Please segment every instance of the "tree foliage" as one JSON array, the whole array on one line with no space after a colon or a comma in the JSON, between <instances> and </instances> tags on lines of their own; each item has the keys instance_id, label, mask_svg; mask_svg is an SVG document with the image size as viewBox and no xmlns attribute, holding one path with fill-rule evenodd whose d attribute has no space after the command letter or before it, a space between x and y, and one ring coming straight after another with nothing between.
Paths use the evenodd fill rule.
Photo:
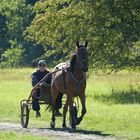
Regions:
<instances>
[{"instance_id":1,"label":"tree foliage","mask_svg":"<svg viewBox=\"0 0 140 140\"><path fill-rule=\"evenodd\" d=\"M92 0L47 0L45 1L40 1L35 4L34 8L36 15L30 27L28 27L25 33L27 39L30 40L35 41L39 44L41 44L48 50L49 50L47 46L54 46L51 51L64 54L69 52L74 49L75 43L78 40L83 41L87 40L90 42L89 47L90 62L90 66L97 67L101 68L108 67L112 69L118 69L123 68L127 66L135 66L139 65L140 55L136 50L139 49L139 45L137 45L140 39L140 4L139 0Z\"/></svg>"},{"instance_id":2,"label":"tree foliage","mask_svg":"<svg viewBox=\"0 0 140 140\"><path fill-rule=\"evenodd\" d=\"M1 65L11 60L9 59L5 59L5 55L10 55L10 51L14 51L19 52L18 49L22 50L23 60L21 65L25 66L30 65L37 62L40 58L46 59L50 65L66 60L71 56L71 52L75 51L75 43L78 39L81 43L88 39L89 43L88 49L89 55L90 66L95 68L109 68L115 70L127 67L135 67L140 65L140 0L2 0L0 4L0 65Z\"/></svg>"},{"instance_id":3,"label":"tree foliage","mask_svg":"<svg viewBox=\"0 0 140 140\"><path fill-rule=\"evenodd\" d=\"M15 48L10 48L5 51L1 56L1 63L0 68L10 68L22 66L23 60L24 60L23 57L24 50L22 48L18 47L13 47Z\"/></svg>"},{"instance_id":4,"label":"tree foliage","mask_svg":"<svg viewBox=\"0 0 140 140\"><path fill-rule=\"evenodd\" d=\"M40 46L35 45L35 42L26 41L24 38L23 33L25 31L26 27L30 25L31 22L34 17L33 4L34 6L35 1L21 0L4 0L0 1L0 46L0 63L1 67L4 67L4 63L6 68L8 66L6 65L7 63L9 67L9 62L13 67L17 66L15 67L19 66L17 64L25 66L26 65L31 65L31 62L32 64L34 60L41 56L44 52L43 48L39 47ZM21 63L17 63L17 61L19 62L17 55L21 56L19 52L19 50L22 50L22 52L25 52L21 54L25 57L21 57L22 61L22 65ZM15 53L19 53L12 56L13 59L11 61L11 56L8 57L8 53L10 55L10 51L11 51L11 55L15 50ZM8 58L6 60L5 58L5 54ZM12 62L13 64L10 63Z\"/></svg>"}]
</instances>

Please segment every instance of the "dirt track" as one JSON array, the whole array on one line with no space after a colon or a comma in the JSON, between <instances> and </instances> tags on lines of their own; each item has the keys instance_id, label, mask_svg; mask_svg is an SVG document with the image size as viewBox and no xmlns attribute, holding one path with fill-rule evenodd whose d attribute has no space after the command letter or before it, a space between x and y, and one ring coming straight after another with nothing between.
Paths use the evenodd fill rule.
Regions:
<instances>
[{"instance_id":1,"label":"dirt track","mask_svg":"<svg viewBox=\"0 0 140 140\"><path fill-rule=\"evenodd\" d=\"M18 124L10 123L0 123L0 130L7 131L7 130L10 131L18 132L26 134L31 134L41 136L46 136L55 138L59 140L59 139L64 140L74 140L72 139L79 140L115 140L117 139L113 138L110 136L106 134L102 134L102 133L98 131L94 131L78 130L74 130L76 131L68 129L57 128L53 130L52 130L48 128L32 128L26 129L20 128L22 127Z\"/></svg>"}]
</instances>

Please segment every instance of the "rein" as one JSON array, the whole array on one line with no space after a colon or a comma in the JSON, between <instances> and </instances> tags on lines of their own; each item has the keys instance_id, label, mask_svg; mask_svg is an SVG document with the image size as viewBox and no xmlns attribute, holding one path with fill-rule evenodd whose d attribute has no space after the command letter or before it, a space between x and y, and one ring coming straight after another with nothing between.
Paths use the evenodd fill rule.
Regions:
<instances>
[{"instance_id":1,"label":"rein","mask_svg":"<svg viewBox=\"0 0 140 140\"><path fill-rule=\"evenodd\" d=\"M40 83L45 81L48 77L49 75L57 72L61 70L59 69L56 70L47 74L35 85L31 91L27 101L27 104L29 102L31 97L32 97L33 91L38 88Z\"/></svg>"}]
</instances>

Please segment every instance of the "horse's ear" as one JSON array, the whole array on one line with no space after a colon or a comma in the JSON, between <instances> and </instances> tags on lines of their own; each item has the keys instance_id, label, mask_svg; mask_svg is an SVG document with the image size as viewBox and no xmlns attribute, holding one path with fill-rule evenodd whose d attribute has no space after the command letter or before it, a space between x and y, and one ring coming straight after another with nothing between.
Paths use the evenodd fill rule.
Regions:
<instances>
[{"instance_id":1,"label":"horse's ear","mask_svg":"<svg viewBox=\"0 0 140 140\"><path fill-rule=\"evenodd\" d=\"M80 46L79 45L79 41L76 41L76 45L78 49Z\"/></svg>"},{"instance_id":2,"label":"horse's ear","mask_svg":"<svg viewBox=\"0 0 140 140\"><path fill-rule=\"evenodd\" d=\"M85 42L85 47L87 47L88 43L88 41Z\"/></svg>"}]
</instances>

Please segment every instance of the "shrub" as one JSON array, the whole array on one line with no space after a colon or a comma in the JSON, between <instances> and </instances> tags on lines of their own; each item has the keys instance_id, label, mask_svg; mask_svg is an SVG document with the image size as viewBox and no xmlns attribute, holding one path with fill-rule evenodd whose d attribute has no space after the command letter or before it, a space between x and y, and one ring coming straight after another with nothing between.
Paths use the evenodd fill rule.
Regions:
<instances>
[{"instance_id":1,"label":"shrub","mask_svg":"<svg viewBox=\"0 0 140 140\"><path fill-rule=\"evenodd\" d=\"M21 47L12 47L8 49L1 55L0 63L1 61L0 66L0 68L15 68L20 67L23 61L23 57L24 49Z\"/></svg>"}]
</instances>

